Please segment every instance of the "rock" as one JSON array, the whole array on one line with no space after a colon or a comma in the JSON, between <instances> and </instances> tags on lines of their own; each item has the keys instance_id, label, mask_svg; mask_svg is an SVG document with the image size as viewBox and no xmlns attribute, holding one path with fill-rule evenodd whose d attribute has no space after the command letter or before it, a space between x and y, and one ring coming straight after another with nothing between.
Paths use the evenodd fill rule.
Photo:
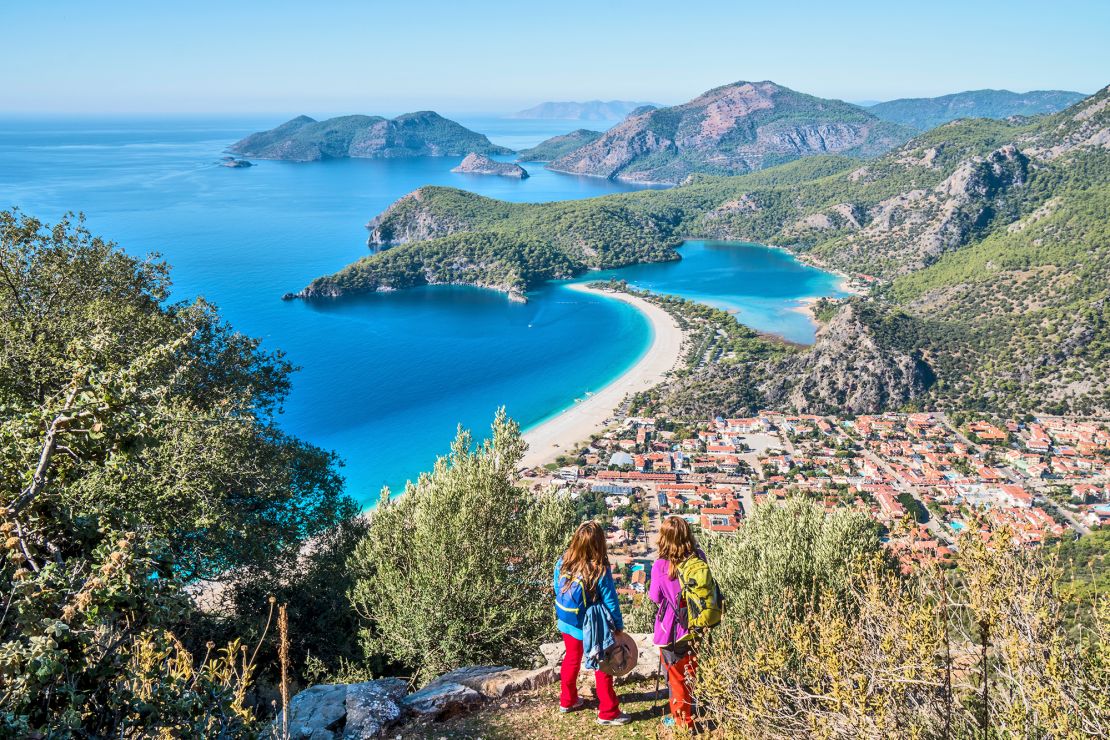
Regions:
<instances>
[{"instance_id":1,"label":"rock","mask_svg":"<svg viewBox=\"0 0 1110 740\"><path fill-rule=\"evenodd\" d=\"M517 669L503 666L481 667L467 667L458 669L433 680L426 688L430 688L445 684L457 683L469 687L488 699L499 699L511 694L548 685L556 680L558 670L549 665L536 669Z\"/></svg>"},{"instance_id":2,"label":"rock","mask_svg":"<svg viewBox=\"0 0 1110 740\"><path fill-rule=\"evenodd\" d=\"M435 717L440 717L466 709L482 702L483 698L480 693L469 687L459 683L450 683L444 682L428 686L408 696L402 700L402 705L407 709L417 714Z\"/></svg>"},{"instance_id":3,"label":"rock","mask_svg":"<svg viewBox=\"0 0 1110 740\"><path fill-rule=\"evenodd\" d=\"M388 678L353 684L316 685L299 693L289 702L289 736L294 740L360 740L377 737L402 717L402 711L398 703L407 692L407 683L401 679ZM280 727L280 715L275 721L275 726Z\"/></svg>"},{"instance_id":4,"label":"rock","mask_svg":"<svg viewBox=\"0 0 1110 740\"><path fill-rule=\"evenodd\" d=\"M227 157L220 162L220 166L231 168L248 168L254 165L249 161L241 159L236 159L232 157Z\"/></svg>"},{"instance_id":5,"label":"rock","mask_svg":"<svg viewBox=\"0 0 1110 740\"><path fill-rule=\"evenodd\" d=\"M450 171L457 173L494 175L524 179L529 177L527 171L518 164L496 161L483 154L471 152L464 158L460 164Z\"/></svg>"}]
</instances>

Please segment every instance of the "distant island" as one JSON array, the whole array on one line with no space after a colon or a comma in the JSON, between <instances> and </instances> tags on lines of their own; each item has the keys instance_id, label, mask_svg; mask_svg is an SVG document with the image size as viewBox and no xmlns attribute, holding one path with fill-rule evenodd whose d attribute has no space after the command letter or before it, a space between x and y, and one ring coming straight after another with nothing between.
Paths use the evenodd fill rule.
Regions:
<instances>
[{"instance_id":1,"label":"distant island","mask_svg":"<svg viewBox=\"0 0 1110 740\"><path fill-rule=\"evenodd\" d=\"M519 151L517 160L527 162L548 162L595 141L602 136L602 132L585 129L579 129L569 133L549 138L534 147Z\"/></svg>"},{"instance_id":2,"label":"distant island","mask_svg":"<svg viewBox=\"0 0 1110 740\"><path fill-rule=\"evenodd\" d=\"M1055 90L1041 90L1017 93L1006 90L985 90L968 91L931 98L912 98L898 99L879 103L866 107L869 112L884 120L908 126L923 131L960 118L981 118L1004 119L1014 116L1028 116L1055 113L1086 97L1083 93Z\"/></svg>"},{"instance_id":3,"label":"distant island","mask_svg":"<svg viewBox=\"0 0 1110 740\"><path fill-rule=\"evenodd\" d=\"M254 164L247 160L234 158L234 157L229 156L223 158L219 163L220 166L228 168L250 168Z\"/></svg>"},{"instance_id":4,"label":"distant island","mask_svg":"<svg viewBox=\"0 0 1110 740\"><path fill-rule=\"evenodd\" d=\"M511 149L492 144L487 137L431 111L421 111L388 119L379 116L351 115L319 121L302 115L268 131L254 133L229 147L231 153L254 158L305 162L347 158L397 158L427 156L462 156L472 152L482 154L512 154Z\"/></svg>"},{"instance_id":5,"label":"distant island","mask_svg":"<svg viewBox=\"0 0 1110 740\"><path fill-rule=\"evenodd\" d=\"M508 116L509 118L526 119L588 120L592 121L605 120L620 120L636 109L645 106L658 107L650 103L617 100L609 101L594 100L585 102L546 102Z\"/></svg>"},{"instance_id":6,"label":"distant island","mask_svg":"<svg viewBox=\"0 0 1110 740\"><path fill-rule=\"evenodd\" d=\"M486 155L474 153L469 153L460 164L450 171L457 173L491 175L522 179L528 178L529 174L524 168L514 163L500 162L491 159Z\"/></svg>"},{"instance_id":7,"label":"distant island","mask_svg":"<svg viewBox=\"0 0 1110 740\"><path fill-rule=\"evenodd\" d=\"M715 88L680 106L638 111L590 143L559 156L547 166L552 170L643 183L679 183L692 173L739 175L813 154L840 154L863 157L877 156L907 141L914 133L913 129L883 120L857 106L845 102L806 95L768 81L740 82Z\"/></svg>"}]
</instances>

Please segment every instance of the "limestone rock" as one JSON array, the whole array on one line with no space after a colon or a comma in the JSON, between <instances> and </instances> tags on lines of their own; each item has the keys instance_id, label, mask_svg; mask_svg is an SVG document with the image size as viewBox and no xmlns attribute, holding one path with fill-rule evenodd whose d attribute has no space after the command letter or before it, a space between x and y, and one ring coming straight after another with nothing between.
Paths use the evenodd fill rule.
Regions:
<instances>
[{"instance_id":1,"label":"limestone rock","mask_svg":"<svg viewBox=\"0 0 1110 740\"><path fill-rule=\"evenodd\" d=\"M461 711L482 702L484 698L480 693L469 687L459 683L448 682L438 683L433 684L402 699L402 705L414 713L428 716L439 717Z\"/></svg>"},{"instance_id":2,"label":"limestone rock","mask_svg":"<svg viewBox=\"0 0 1110 740\"><path fill-rule=\"evenodd\" d=\"M377 737L402 717L402 711L397 702L406 694L407 683L400 679L389 678L353 684L316 685L299 693L289 702L289 736L295 740L362 740ZM275 726L280 726L280 716L275 722Z\"/></svg>"},{"instance_id":3,"label":"limestone rock","mask_svg":"<svg viewBox=\"0 0 1110 740\"><path fill-rule=\"evenodd\" d=\"M485 155L471 152L465 157L460 164L450 171L457 173L492 175L523 179L529 177L528 173L524 168L517 164L506 162L498 162Z\"/></svg>"}]
</instances>

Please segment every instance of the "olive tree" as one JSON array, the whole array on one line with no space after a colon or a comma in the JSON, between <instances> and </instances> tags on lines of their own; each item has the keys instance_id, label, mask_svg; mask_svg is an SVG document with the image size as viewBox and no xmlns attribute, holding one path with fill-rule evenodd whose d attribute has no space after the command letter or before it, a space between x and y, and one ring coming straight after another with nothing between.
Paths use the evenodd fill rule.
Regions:
<instances>
[{"instance_id":1,"label":"olive tree","mask_svg":"<svg viewBox=\"0 0 1110 740\"><path fill-rule=\"evenodd\" d=\"M520 663L530 657L553 625L551 587L553 564L564 548L575 521L571 502L553 494L535 496L515 484L515 474L526 448L517 425L500 410L494 420L491 437L476 447L470 432L460 430L448 454L393 501L385 491L367 532L349 561L356 582L350 596L355 609L374 624L363 633L368 654L383 654L412 670L419 681L466 664Z\"/></svg>"}]
</instances>

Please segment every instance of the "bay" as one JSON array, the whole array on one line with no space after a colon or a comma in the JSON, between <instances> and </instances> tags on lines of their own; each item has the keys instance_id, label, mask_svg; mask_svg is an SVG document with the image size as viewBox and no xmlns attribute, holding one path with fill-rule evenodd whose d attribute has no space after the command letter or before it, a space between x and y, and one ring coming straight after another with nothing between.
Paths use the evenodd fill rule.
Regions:
<instances>
[{"instance_id":1,"label":"bay","mask_svg":"<svg viewBox=\"0 0 1110 740\"><path fill-rule=\"evenodd\" d=\"M0 207L16 207L49 222L70 210L85 212L89 229L137 255L158 252L173 266L174 300L205 296L239 332L262 338L264 350L282 350L300 368L280 422L285 430L342 456L348 491L364 505L373 505L383 484L397 489L443 454L459 423L483 435L497 407L502 406L527 429L626 371L649 347L652 332L644 318L627 304L572 292L555 283L533 292L527 305L508 302L501 294L474 288L439 286L375 295L334 304L283 302L279 297L366 254L366 222L401 195L427 184L448 185L511 201L532 202L589 197L638 189L631 185L554 173L530 164L526 181L450 173L461 158L345 160L306 164L260 161L250 169L226 169L216 164L226 146L250 132L275 126L282 118L207 119L195 118L0 120ZM589 275L582 280L614 275L651 289L681 294L735 310L744 322L803 342L812 337L812 325L794 309L799 298L837 293L835 277L798 264L786 253L753 245L726 245L697 242L683 246L684 261ZM516 120L460 115L457 120L507 146L518 149L581 126L578 122Z\"/></svg>"}]
</instances>

